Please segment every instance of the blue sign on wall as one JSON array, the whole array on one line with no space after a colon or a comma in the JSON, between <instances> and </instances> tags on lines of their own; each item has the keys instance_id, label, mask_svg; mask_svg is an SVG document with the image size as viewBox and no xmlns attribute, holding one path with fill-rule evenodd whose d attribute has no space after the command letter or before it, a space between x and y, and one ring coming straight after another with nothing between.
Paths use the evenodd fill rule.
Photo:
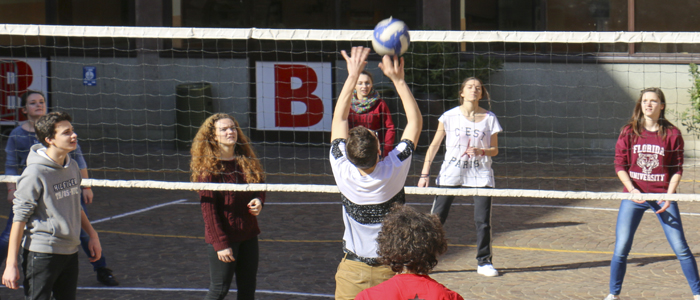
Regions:
<instances>
[{"instance_id":1,"label":"blue sign on wall","mask_svg":"<svg viewBox=\"0 0 700 300\"><path fill-rule=\"evenodd\" d=\"M83 71L83 84L86 86L95 86L96 84L96 67L92 66L84 66Z\"/></svg>"}]
</instances>

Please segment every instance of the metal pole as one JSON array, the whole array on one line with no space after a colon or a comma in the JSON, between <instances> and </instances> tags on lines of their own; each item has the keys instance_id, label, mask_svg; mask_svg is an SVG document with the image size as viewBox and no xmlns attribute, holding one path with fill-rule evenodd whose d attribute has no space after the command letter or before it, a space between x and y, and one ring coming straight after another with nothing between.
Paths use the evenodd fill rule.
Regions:
<instances>
[{"instance_id":1,"label":"metal pole","mask_svg":"<svg viewBox=\"0 0 700 300\"><path fill-rule=\"evenodd\" d=\"M628 0L628 31L633 32L631 31L635 31L635 0ZM631 55L635 54L635 45L634 43L630 43L628 47L629 53Z\"/></svg>"},{"instance_id":2,"label":"metal pole","mask_svg":"<svg viewBox=\"0 0 700 300\"><path fill-rule=\"evenodd\" d=\"M465 2L465 0L460 0L460 27L461 31L466 31ZM464 52L466 51L466 42L462 42L461 45L461 51Z\"/></svg>"}]
</instances>

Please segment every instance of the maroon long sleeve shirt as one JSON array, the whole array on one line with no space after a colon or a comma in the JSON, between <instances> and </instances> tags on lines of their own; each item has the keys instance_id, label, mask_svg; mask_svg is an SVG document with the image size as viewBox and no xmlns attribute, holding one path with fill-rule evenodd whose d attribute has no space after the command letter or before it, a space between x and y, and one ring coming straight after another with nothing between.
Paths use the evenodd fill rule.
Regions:
<instances>
[{"instance_id":1,"label":"maroon long sleeve shirt","mask_svg":"<svg viewBox=\"0 0 700 300\"><path fill-rule=\"evenodd\" d=\"M229 242L240 242L256 237L260 232L256 217L249 212L248 204L252 199L257 198L264 204L265 200L265 192L245 192L223 191L199 191L201 208L205 225L205 241L213 246L216 251L223 250L230 247ZM237 163L234 159L233 161L223 161L224 169L221 174L213 175L202 178L201 182L221 183L246 184L245 176Z\"/></svg>"}]
</instances>

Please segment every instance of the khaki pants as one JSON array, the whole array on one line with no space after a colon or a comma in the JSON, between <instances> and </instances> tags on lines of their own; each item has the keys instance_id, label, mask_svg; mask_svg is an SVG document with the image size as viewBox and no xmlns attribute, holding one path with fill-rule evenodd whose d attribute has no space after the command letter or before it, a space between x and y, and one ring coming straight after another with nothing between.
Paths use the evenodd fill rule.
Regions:
<instances>
[{"instance_id":1,"label":"khaki pants","mask_svg":"<svg viewBox=\"0 0 700 300\"><path fill-rule=\"evenodd\" d=\"M396 274L387 266L377 266L373 267L361 262L352 261L343 258L339 264L335 278L336 283L335 300L353 300L357 294L363 290L377 285L393 277Z\"/></svg>"}]
</instances>

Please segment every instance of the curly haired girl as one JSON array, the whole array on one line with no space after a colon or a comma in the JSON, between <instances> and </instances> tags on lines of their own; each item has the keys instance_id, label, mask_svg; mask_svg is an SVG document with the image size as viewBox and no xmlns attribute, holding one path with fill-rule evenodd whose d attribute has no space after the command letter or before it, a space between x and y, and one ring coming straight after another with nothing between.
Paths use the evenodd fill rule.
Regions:
<instances>
[{"instance_id":1,"label":"curly haired girl","mask_svg":"<svg viewBox=\"0 0 700 300\"><path fill-rule=\"evenodd\" d=\"M234 275L236 276L237 292L238 299L255 299L256 279L259 258L258 237L260 232L256 217L260 214L265 198L265 192L248 192L199 190L202 213L205 225L205 241L209 244L208 249L211 281L208 294L205 299L224 299L228 292ZM203 123L194 139L191 151L192 156L191 167L191 181L196 182L229 183L237 184L260 183L264 181L263 169L239 124L232 116L220 113L211 116Z\"/></svg>"}]
</instances>

